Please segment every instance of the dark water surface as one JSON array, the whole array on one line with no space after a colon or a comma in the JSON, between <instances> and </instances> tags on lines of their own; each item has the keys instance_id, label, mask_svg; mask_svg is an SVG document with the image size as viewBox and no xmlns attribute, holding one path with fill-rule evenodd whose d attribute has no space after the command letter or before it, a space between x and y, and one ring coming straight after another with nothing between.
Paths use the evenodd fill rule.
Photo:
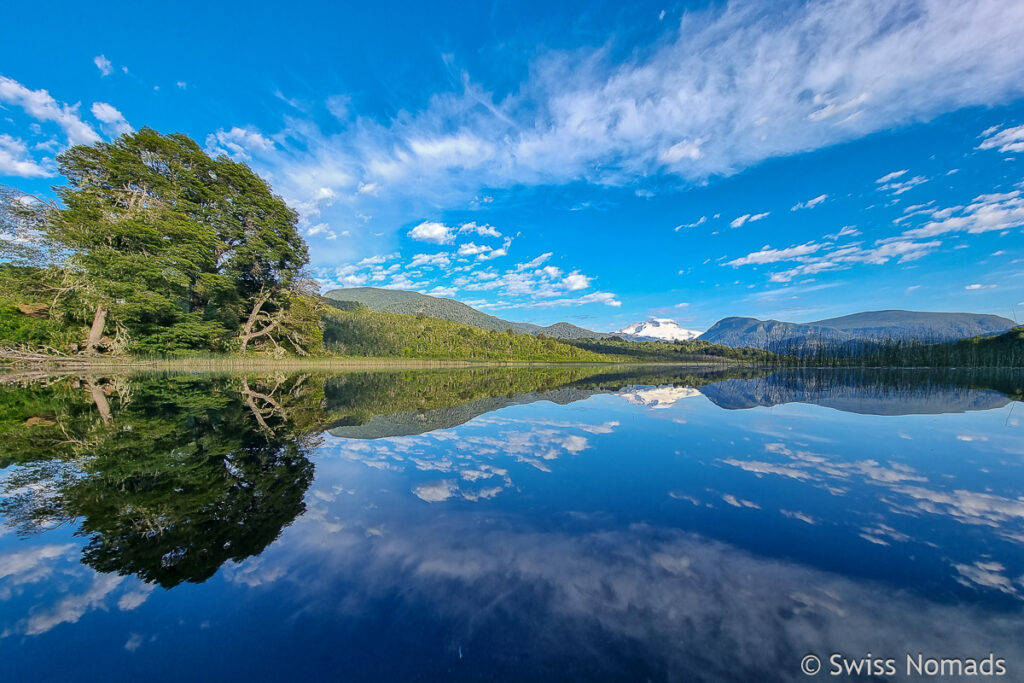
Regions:
<instances>
[{"instance_id":1,"label":"dark water surface","mask_svg":"<svg viewBox=\"0 0 1024 683\"><path fill-rule=\"evenodd\" d=\"M1005 680L1024 681L1024 377L1020 372L824 371L677 368L609 369L563 367L277 375L176 375L0 379L0 681L325 680L570 680L800 681L804 655L821 657L820 680L856 680L830 676L832 652L852 661L894 659L895 674L883 670L875 680L946 680L940 676L907 676L906 657L1004 660Z\"/></svg>"}]
</instances>

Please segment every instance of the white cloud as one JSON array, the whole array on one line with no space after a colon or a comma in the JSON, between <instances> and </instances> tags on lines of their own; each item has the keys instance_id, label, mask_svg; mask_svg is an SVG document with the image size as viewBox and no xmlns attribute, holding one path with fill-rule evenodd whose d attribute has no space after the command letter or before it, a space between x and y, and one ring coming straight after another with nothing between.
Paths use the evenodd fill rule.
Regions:
<instances>
[{"instance_id":1,"label":"white cloud","mask_svg":"<svg viewBox=\"0 0 1024 683\"><path fill-rule=\"evenodd\" d=\"M470 222L464 224L459 227L458 232L460 234L471 232L483 236L498 238L502 237L502 233L492 226L486 224L480 225L474 222Z\"/></svg>"},{"instance_id":2,"label":"white cloud","mask_svg":"<svg viewBox=\"0 0 1024 683\"><path fill-rule=\"evenodd\" d=\"M6 552L0 555L0 579L4 579L11 585L17 585L37 583L51 576L54 572L53 560L71 555L75 549L73 544L56 545L52 544L28 548L24 550Z\"/></svg>"},{"instance_id":3,"label":"white cloud","mask_svg":"<svg viewBox=\"0 0 1024 683\"><path fill-rule=\"evenodd\" d=\"M238 160L250 160L252 153L264 153L274 149L274 142L265 136L257 129L251 128L234 127L229 130L220 130L206 137L206 149L212 155L225 155ZM333 194L333 191L328 188L320 187L320 192L326 191Z\"/></svg>"},{"instance_id":4,"label":"white cloud","mask_svg":"<svg viewBox=\"0 0 1024 683\"><path fill-rule=\"evenodd\" d=\"M453 243L454 239L453 229L439 222L425 221L415 226L408 234L412 239L441 245Z\"/></svg>"},{"instance_id":5,"label":"white cloud","mask_svg":"<svg viewBox=\"0 0 1024 683\"><path fill-rule=\"evenodd\" d=\"M791 211L795 211L803 209L810 209L824 202L828 196L827 194L822 194L813 198L803 202L800 202L791 207Z\"/></svg>"},{"instance_id":6,"label":"white cloud","mask_svg":"<svg viewBox=\"0 0 1024 683\"><path fill-rule=\"evenodd\" d=\"M91 126L81 120L78 111L79 105L60 104L45 90L31 90L14 80L0 75L0 104L7 104L20 107L31 117L40 122L54 122L63 130L70 144L91 144L100 140L100 137Z\"/></svg>"},{"instance_id":7,"label":"white cloud","mask_svg":"<svg viewBox=\"0 0 1024 683\"><path fill-rule=\"evenodd\" d=\"M133 132L133 128L127 121L122 113L110 104L103 102L97 102L92 105L91 110L93 116L103 124L103 129L109 136L114 137Z\"/></svg>"},{"instance_id":8,"label":"white cloud","mask_svg":"<svg viewBox=\"0 0 1024 683\"><path fill-rule=\"evenodd\" d=\"M308 227L305 231L305 235L309 237L316 236L316 235L329 232L329 225L326 223L319 223Z\"/></svg>"},{"instance_id":9,"label":"white cloud","mask_svg":"<svg viewBox=\"0 0 1024 683\"><path fill-rule=\"evenodd\" d=\"M902 181L885 183L880 185L877 189L895 196L902 194L912 189L917 186L928 182L928 178L918 175Z\"/></svg>"},{"instance_id":10,"label":"white cloud","mask_svg":"<svg viewBox=\"0 0 1024 683\"><path fill-rule=\"evenodd\" d=\"M124 645L124 649L130 652L136 651L143 643L143 639L141 635L136 633L132 633L129 638Z\"/></svg>"},{"instance_id":11,"label":"white cloud","mask_svg":"<svg viewBox=\"0 0 1024 683\"><path fill-rule=\"evenodd\" d=\"M508 254L507 246L501 248L495 249L488 252L479 254L477 257L477 261L485 261L490 260L504 256Z\"/></svg>"},{"instance_id":12,"label":"white cloud","mask_svg":"<svg viewBox=\"0 0 1024 683\"><path fill-rule=\"evenodd\" d=\"M745 224L749 219L751 215L749 214L743 214L729 223L732 228L738 228Z\"/></svg>"},{"instance_id":13,"label":"white cloud","mask_svg":"<svg viewBox=\"0 0 1024 683\"><path fill-rule=\"evenodd\" d=\"M904 169L900 170L894 171L884 175L875 180L875 184L883 184L888 183L904 175L908 172L908 169Z\"/></svg>"},{"instance_id":14,"label":"white cloud","mask_svg":"<svg viewBox=\"0 0 1024 683\"><path fill-rule=\"evenodd\" d=\"M276 139L283 148L259 160L259 166L287 197L303 198L301 175L327 175L349 183L382 183L399 195L434 206L464 205L483 189L579 181L606 184L632 184L638 175L671 174L697 183L715 175L729 175L767 159L806 152L970 106L990 106L1015 100L1024 90L1024 4L994 0L908 0L895 12L890 0L814 0L769 13L756 3L712 4L708 9L686 12L675 31L654 46L619 62L611 46L541 53L520 72L530 75L500 98L464 74L456 91L436 93L423 109L403 112L390 120L358 118L338 132L326 133L311 120L289 119Z\"/></svg>"},{"instance_id":15,"label":"white cloud","mask_svg":"<svg viewBox=\"0 0 1024 683\"><path fill-rule=\"evenodd\" d=\"M984 133L985 139L979 146L980 149L997 149L1001 152L1008 153L1017 153L1024 152L1024 125L1000 130L997 132L990 129Z\"/></svg>"},{"instance_id":16,"label":"white cloud","mask_svg":"<svg viewBox=\"0 0 1024 683\"><path fill-rule=\"evenodd\" d=\"M112 64L109 59L102 55L98 55L92 60L101 73L102 78L111 74L113 70Z\"/></svg>"},{"instance_id":17,"label":"white cloud","mask_svg":"<svg viewBox=\"0 0 1024 683\"><path fill-rule=\"evenodd\" d=\"M187 89L188 85L185 81L177 81L175 86L182 90Z\"/></svg>"},{"instance_id":18,"label":"white cloud","mask_svg":"<svg viewBox=\"0 0 1024 683\"><path fill-rule=\"evenodd\" d=\"M941 246L941 241L918 242L910 239L894 238L886 240L879 240L872 246L866 247L859 243L845 245L825 244L811 242L782 249L773 249L766 245L760 250L726 262L722 265L737 267L748 265L757 265L788 261L800 264L784 270L771 273L768 279L772 282L789 282L798 277L807 276L829 271L844 270L859 264L883 265L894 259L901 263L908 263L921 258Z\"/></svg>"},{"instance_id":19,"label":"white cloud","mask_svg":"<svg viewBox=\"0 0 1024 683\"><path fill-rule=\"evenodd\" d=\"M568 306L576 306L594 303L598 303L613 307L621 307L621 301L617 300L614 294L607 292L595 292L576 298L565 298L536 302L528 306L532 308L542 308Z\"/></svg>"},{"instance_id":20,"label":"white cloud","mask_svg":"<svg viewBox=\"0 0 1024 683\"><path fill-rule=\"evenodd\" d=\"M429 503L442 502L449 499L456 494L458 490L458 486L456 482L449 480L442 480L438 481L424 483L416 486L412 491L417 497L424 501Z\"/></svg>"},{"instance_id":21,"label":"white cloud","mask_svg":"<svg viewBox=\"0 0 1024 683\"><path fill-rule=\"evenodd\" d=\"M799 257L815 253L822 248L821 244L810 242L801 245L780 249L772 249L767 245L757 252L752 252L746 256L729 261L723 264L735 267L747 265L755 265L773 263L781 261L795 260Z\"/></svg>"},{"instance_id":22,"label":"white cloud","mask_svg":"<svg viewBox=\"0 0 1024 683\"><path fill-rule=\"evenodd\" d=\"M965 232L969 234L977 234L995 231L1001 231L1024 226L1024 200L1019 189L1006 193L993 193L976 196L969 205L933 209L927 212L931 219L922 227L906 230L900 238L928 238L950 233Z\"/></svg>"},{"instance_id":23,"label":"white cloud","mask_svg":"<svg viewBox=\"0 0 1024 683\"><path fill-rule=\"evenodd\" d=\"M53 608L34 612L28 618L23 629L26 635L38 635L46 632L63 623L76 623L87 612L104 607L108 595L116 589L126 577L107 574L95 574L90 587L85 593L65 595Z\"/></svg>"},{"instance_id":24,"label":"white cloud","mask_svg":"<svg viewBox=\"0 0 1024 683\"><path fill-rule=\"evenodd\" d=\"M329 112L338 120L342 122L347 121L350 115L351 99L348 95L335 95L327 98L326 102L326 106Z\"/></svg>"},{"instance_id":25,"label":"white cloud","mask_svg":"<svg viewBox=\"0 0 1024 683\"><path fill-rule=\"evenodd\" d=\"M989 284L985 284L973 283L975 284L970 284L964 287L965 290L972 291L991 289L995 288L997 285Z\"/></svg>"},{"instance_id":26,"label":"white cloud","mask_svg":"<svg viewBox=\"0 0 1024 683\"><path fill-rule=\"evenodd\" d=\"M697 227L703 224L707 221L707 216L701 216L697 221L690 223L677 225L673 230L678 232L678 231L685 228L690 228Z\"/></svg>"},{"instance_id":27,"label":"white cloud","mask_svg":"<svg viewBox=\"0 0 1024 683\"><path fill-rule=\"evenodd\" d=\"M537 268L553 256L553 252L546 252L525 263L517 264L516 268L519 270L525 270Z\"/></svg>"},{"instance_id":28,"label":"white cloud","mask_svg":"<svg viewBox=\"0 0 1024 683\"><path fill-rule=\"evenodd\" d=\"M48 177L56 174L51 164L38 162L32 158L24 141L6 134L0 134L0 176L9 176L27 178Z\"/></svg>"},{"instance_id":29,"label":"white cloud","mask_svg":"<svg viewBox=\"0 0 1024 683\"><path fill-rule=\"evenodd\" d=\"M673 145L660 154L660 160L670 165L675 164L683 160L696 161L700 159L703 155L701 150L701 146L705 141L704 137L696 140L683 140Z\"/></svg>"},{"instance_id":30,"label":"white cloud","mask_svg":"<svg viewBox=\"0 0 1024 683\"><path fill-rule=\"evenodd\" d=\"M729 223L732 228L738 228L749 222L755 222L761 220L771 214L768 212L761 212L763 213L751 214L745 214L738 217Z\"/></svg>"},{"instance_id":31,"label":"white cloud","mask_svg":"<svg viewBox=\"0 0 1024 683\"><path fill-rule=\"evenodd\" d=\"M418 254L414 255L410 262L410 268L425 267L435 267L446 268L450 263L450 258L448 254L444 253L439 253L435 254Z\"/></svg>"},{"instance_id":32,"label":"white cloud","mask_svg":"<svg viewBox=\"0 0 1024 683\"><path fill-rule=\"evenodd\" d=\"M457 253L461 256L473 256L491 251L491 247L484 245L477 245L472 242L467 242L459 246Z\"/></svg>"},{"instance_id":33,"label":"white cloud","mask_svg":"<svg viewBox=\"0 0 1024 683\"><path fill-rule=\"evenodd\" d=\"M577 271L574 271L564 278L563 284L568 291L575 291L585 289L590 285L591 278L581 274Z\"/></svg>"},{"instance_id":34,"label":"white cloud","mask_svg":"<svg viewBox=\"0 0 1024 683\"><path fill-rule=\"evenodd\" d=\"M323 287L348 287L368 284L379 287L421 291L433 295L454 296L457 291L491 293L498 301L476 300L472 305L487 308L499 308L577 306L595 303L616 307L622 305L613 293L601 292L573 295L589 288L594 278L575 269L566 274L560 267L543 264L554 255L549 251L526 263L521 263L502 271L495 270L487 261L505 254L511 238L505 238L505 247L495 249L470 242L463 244L454 251L414 255L404 264L399 254L379 255L331 269L320 269L313 274ZM426 276L423 271L435 268L441 270ZM393 264L385 264L393 259L397 259Z\"/></svg>"},{"instance_id":35,"label":"white cloud","mask_svg":"<svg viewBox=\"0 0 1024 683\"><path fill-rule=\"evenodd\" d=\"M853 226L843 226L837 233L825 235L824 239L829 240L835 240L844 237L849 237L858 236L862 233Z\"/></svg>"}]
</instances>

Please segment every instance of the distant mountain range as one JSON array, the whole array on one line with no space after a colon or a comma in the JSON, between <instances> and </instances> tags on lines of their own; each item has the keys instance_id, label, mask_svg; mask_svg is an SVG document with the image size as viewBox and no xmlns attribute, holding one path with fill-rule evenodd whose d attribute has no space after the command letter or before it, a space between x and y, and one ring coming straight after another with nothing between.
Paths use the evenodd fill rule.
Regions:
<instances>
[{"instance_id":1,"label":"distant mountain range","mask_svg":"<svg viewBox=\"0 0 1024 683\"><path fill-rule=\"evenodd\" d=\"M983 388L992 377L983 371L972 374L958 374L954 371L938 371L919 376L904 374L893 376L877 369L855 373L839 371L783 371L760 377L727 380L700 387L699 391L719 407L730 410L766 407L797 402L823 406L846 412L875 415L898 415L956 413L1001 408L1013 400L999 389Z\"/></svg>"},{"instance_id":2,"label":"distant mountain range","mask_svg":"<svg viewBox=\"0 0 1024 683\"><path fill-rule=\"evenodd\" d=\"M702 340L734 347L753 347L777 351L792 346L804 346L822 344L832 345L861 342L874 342L890 340L914 340L926 342L946 342L973 337L995 335L1015 327L1013 320L993 315L964 313L920 312L896 310L866 312L806 323L795 323L773 320L762 320L746 317L730 317L722 319L698 338Z\"/></svg>"},{"instance_id":3,"label":"distant mountain range","mask_svg":"<svg viewBox=\"0 0 1024 683\"><path fill-rule=\"evenodd\" d=\"M653 318L647 321L634 323L612 334L637 341L662 341L689 340L698 338L702 332L683 328L671 319Z\"/></svg>"},{"instance_id":4,"label":"distant mountain range","mask_svg":"<svg viewBox=\"0 0 1024 683\"><path fill-rule=\"evenodd\" d=\"M505 332L509 329L533 335L542 334L561 339L606 338L612 335L586 329L564 322L546 326L505 320L482 312L456 300L425 295L417 292L369 287L355 287L328 291L323 296L336 302L353 302L362 304L374 311L410 315L422 314L429 317L453 321L485 329Z\"/></svg>"},{"instance_id":5,"label":"distant mountain range","mask_svg":"<svg viewBox=\"0 0 1024 683\"><path fill-rule=\"evenodd\" d=\"M634 323L613 333L598 332L564 322L546 326L505 320L478 310L456 300L425 295L417 292L369 287L355 287L328 291L324 296L341 307L347 302L363 305L374 311L439 318L490 330L505 331L509 329L533 335L541 334L560 339L604 339L615 336L635 341L671 341L698 339L735 348L750 347L777 351L794 347L837 346L891 340L915 340L925 342L945 342L996 335L1015 327L1013 320L994 315L965 313L922 312L898 310L871 311L805 323L738 317L725 317L703 333L683 328L670 319L655 319Z\"/></svg>"}]
</instances>

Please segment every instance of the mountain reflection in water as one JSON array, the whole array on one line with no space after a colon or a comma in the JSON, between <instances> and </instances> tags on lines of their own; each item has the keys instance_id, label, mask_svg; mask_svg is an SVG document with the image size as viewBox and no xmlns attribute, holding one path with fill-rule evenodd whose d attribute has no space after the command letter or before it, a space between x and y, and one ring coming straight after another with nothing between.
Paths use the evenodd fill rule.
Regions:
<instances>
[{"instance_id":1,"label":"mountain reflection in water","mask_svg":"<svg viewBox=\"0 0 1024 683\"><path fill-rule=\"evenodd\" d=\"M165 680L201 672L200 678L299 679L569 678L734 681L804 680L799 661L806 653L904 657L904 653L1005 658L1011 676L1024 674L1019 634L1024 626L1024 517L1021 373L670 367L614 368L566 366L264 375L0 376L0 603L0 642L10 680ZM71 657L46 657L56 647Z\"/></svg>"}]
</instances>

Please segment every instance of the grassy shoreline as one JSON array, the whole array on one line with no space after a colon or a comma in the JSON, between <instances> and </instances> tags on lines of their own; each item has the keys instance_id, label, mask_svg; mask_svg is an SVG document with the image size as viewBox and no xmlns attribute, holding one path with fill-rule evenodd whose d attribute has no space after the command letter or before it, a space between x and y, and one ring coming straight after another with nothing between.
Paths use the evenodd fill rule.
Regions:
<instances>
[{"instance_id":1,"label":"grassy shoreline","mask_svg":"<svg viewBox=\"0 0 1024 683\"><path fill-rule=\"evenodd\" d=\"M212 356L206 357L159 358L132 357L58 358L28 361L0 358L0 372L11 372L45 370L64 371L201 370L262 370L266 369L295 370L396 369L428 369L490 367L555 367L578 366L584 367L657 366L691 365L698 366L714 366L744 364L739 361L717 358L704 360L656 361L617 359L594 361L458 360L361 357L274 358L251 356Z\"/></svg>"}]
</instances>

